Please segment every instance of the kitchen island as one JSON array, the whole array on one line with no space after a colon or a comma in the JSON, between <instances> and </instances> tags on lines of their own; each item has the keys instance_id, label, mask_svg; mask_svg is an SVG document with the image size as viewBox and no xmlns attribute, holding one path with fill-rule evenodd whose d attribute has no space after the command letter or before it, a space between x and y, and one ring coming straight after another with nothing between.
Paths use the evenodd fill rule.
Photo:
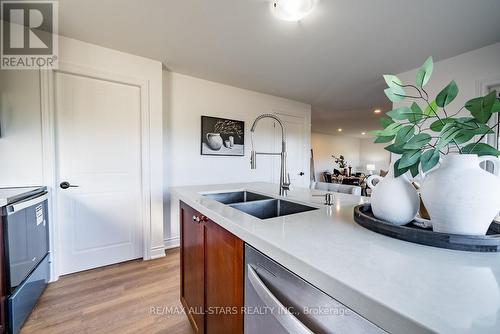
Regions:
<instances>
[{"instance_id":1,"label":"kitchen island","mask_svg":"<svg viewBox=\"0 0 500 334\"><path fill-rule=\"evenodd\" d=\"M262 220L204 196L204 194L247 190L277 198L277 185L265 183L245 183L237 184L178 187L172 189L172 206L178 208L182 201L224 229L318 288L389 333L500 333L500 253L474 253L449 250L414 244L386 237L367 230L355 223L353 219L353 206L368 202L369 198L336 193L333 207L324 205L322 197L313 195L325 194L322 191L294 188L285 199L319 208L316 210Z\"/></svg>"}]
</instances>

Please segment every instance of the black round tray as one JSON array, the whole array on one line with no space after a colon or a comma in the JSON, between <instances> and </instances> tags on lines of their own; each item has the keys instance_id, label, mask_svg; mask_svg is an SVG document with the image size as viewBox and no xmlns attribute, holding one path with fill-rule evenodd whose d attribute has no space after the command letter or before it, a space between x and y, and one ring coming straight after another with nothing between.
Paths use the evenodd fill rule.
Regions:
<instances>
[{"instance_id":1,"label":"black round tray","mask_svg":"<svg viewBox=\"0 0 500 334\"><path fill-rule=\"evenodd\" d=\"M422 228L415 225L411 222L403 226L399 226L385 222L374 217L370 204L357 205L354 209L354 220L360 225L372 231L394 238L410 242L431 246L456 250L479 252L500 252L500 223L495 221L491 224L487 233L485 236L474 236L451 234L435 232L429 229Z\"/></svg>"}]
</instances>

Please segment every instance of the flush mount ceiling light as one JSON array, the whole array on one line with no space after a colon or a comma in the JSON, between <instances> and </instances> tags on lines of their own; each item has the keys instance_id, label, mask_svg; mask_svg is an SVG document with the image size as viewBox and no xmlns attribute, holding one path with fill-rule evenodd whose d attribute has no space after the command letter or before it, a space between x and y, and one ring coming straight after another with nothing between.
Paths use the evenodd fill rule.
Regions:
<instances>
[{"instance_id":1,"label":"flush mount ceiling light","mask_svg":"<svg viewBox=\"0 0 500 334\"><path fill-rule=\"evenodd\" d=\"M277 0L271 2L271 9L274 15L278 18L287 21L299 21L310 13L314 9L315 0Z\"/></svg>"},{"instance_id":2,"label":"flush mount ceiling light","mask_svg":"<svg viewBox=\"0 0 500 334\"><path fill-rule=\"evenodd\" d=\"M376 109L375 108L374 113L377 114L381 113L381 109Z\"/></svg>"}]
</instances>

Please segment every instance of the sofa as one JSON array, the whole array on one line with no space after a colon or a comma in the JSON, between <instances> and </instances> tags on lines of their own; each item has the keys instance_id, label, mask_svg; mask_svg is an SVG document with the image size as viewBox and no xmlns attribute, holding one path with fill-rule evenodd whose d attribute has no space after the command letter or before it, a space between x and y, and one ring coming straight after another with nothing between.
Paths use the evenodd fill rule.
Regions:
<instances>
[{"instance_id":1,"label":"sofa","mask_svg":"<svg viewBox=\"0 0 500 334\"><path fill-rule=\"evenodd\" d=\"M361 196L361 187L359 186L347 185L322 182L312 182L311 187L311 189L322 190L331 192L335 192L348 194Z\"/></svg>"}]
</instances>

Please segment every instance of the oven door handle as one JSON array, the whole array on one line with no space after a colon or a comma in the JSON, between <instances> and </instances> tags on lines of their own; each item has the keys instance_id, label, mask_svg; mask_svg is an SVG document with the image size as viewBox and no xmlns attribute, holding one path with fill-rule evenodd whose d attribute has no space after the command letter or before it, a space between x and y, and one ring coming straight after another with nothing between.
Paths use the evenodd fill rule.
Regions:
<instances>
[{"instance_id":1,"label":"oven door handle","mask_svg":"<svg viewBox=\"0 0 500 334\"><path fill-rule=\"evenodd\" d=\"M7 215L11 215L31 206L41 203L48 199L48 193L45 193L44 195L24 201L7 206Z\"/></svg>"},{"instance_id":2,"label":"oven door handle","mask_svg":"<svg viewBox=\"0 0 500 334\"><path fill-rule=\"evenodd\" d=\"M288 333L299 334L312 334L314 333L310 330L291 313L272 293L267 287L250 264L247 264L247 276L251 285L252 285L262 302L273 311L273 315L275 318Z\"/></svg>"}]
</instances>

